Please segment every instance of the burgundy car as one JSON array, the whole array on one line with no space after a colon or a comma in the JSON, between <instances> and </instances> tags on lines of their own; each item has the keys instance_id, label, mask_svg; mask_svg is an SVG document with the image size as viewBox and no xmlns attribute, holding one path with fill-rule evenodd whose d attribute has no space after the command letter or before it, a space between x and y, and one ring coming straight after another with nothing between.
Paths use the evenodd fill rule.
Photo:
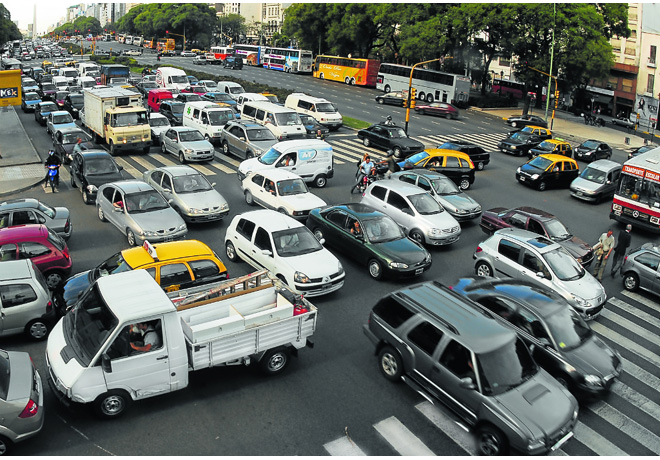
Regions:
<instances>
[{"instance_id":1,"label":"burgundy car","mask_svg":"<svg viewBox=\"0 0 660 460\"><path fill-rule=\"evenodd\" d=\"M417 103L414 109L418 113L426 115L430 115L441 116L446 118L457 119L459 115L459 111L458 108L451 104L443 102L434 102L430 103Z\"/></svg>"},{"instance_id":2,"label":"burgundy car","mask_svg":"<svg viewBox=\"0 0 660 460\"><path fill-rule=\"evenodd\" d=\"M499 229L513 227L527 230L545 236L564 247L582 266L587 267L591 264L594 256L591 246L581 239L571 234L569 230L553 215L544 211L530 207L520 207L512 209L494 208L483 212L481 219L480 226L485 233L490 235Z\"/></svg>"},{"instance_id":3,"label":"burgundy car","mask_svg":"<svg viewBox=\"0 0 660 460\"><path fill-rule=\"evenodd\" d=\"M36 266L46 278L47 285L51 289L57 288L71 273L72 263L67 245L62 238L42 224L30 224L0 229L0 261L31 259Z\"/></svg>"}]
</instances>

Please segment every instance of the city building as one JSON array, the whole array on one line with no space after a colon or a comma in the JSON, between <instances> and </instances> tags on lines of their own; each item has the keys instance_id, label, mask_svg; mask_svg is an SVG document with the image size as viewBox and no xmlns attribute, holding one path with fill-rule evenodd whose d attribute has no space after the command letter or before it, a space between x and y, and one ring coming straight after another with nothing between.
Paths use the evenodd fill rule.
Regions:
<instances>
[{"instance_id":1,"label":"city building","mask_svg":"<svg viewBox=\"0 0 660 460\"><path fill-rule=\"evenodd\" d=\"M237 14L244 17L247 30L246 41L258 41L262 36L267 39L271 38L274 34L280 32L284 18L284 12L291 3L208 3L215 8L218 16L225 16L231 14Z\"/></svg>"}]
</instances>

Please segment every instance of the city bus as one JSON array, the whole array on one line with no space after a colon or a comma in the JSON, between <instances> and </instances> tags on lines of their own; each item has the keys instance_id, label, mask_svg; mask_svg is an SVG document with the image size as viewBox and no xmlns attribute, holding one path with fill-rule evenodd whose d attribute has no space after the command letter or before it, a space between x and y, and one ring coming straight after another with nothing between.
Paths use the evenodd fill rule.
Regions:
<instances>
[{"instance_id":1,"label":"city bus","mask_svg":"<svg viewBox=\"0 0 660 460\"><path fill-rule=\"evenodd\" d=\"M262 62L264 68L283 71L290 73L312 73L313 55L311 51L297 49L283 48L265 47Z\"/></svg>"},{"instance_id":2,"label":"city bus","mask_svg":"<svg viewBox=\"0 0 660 460\"><path fill-rule=\"evenodd\" d=\"M21 70L21 61L11 58L2 58L1 63L1 70Z\"/></svg>"},{"instance_id":3,"label":"city bus","mask_svg":"<svg viewBox=\"0 0 660 460\"><path fill-rule=\"evenodd\" d=\"M610 215L610 219L640 227L653 232L660 232L660 148L656 148L626 161L621 172L618 185L613 198Z\"/></svg>"},{"instance_id":4,"label":"city bus","mask_svg":"<svg viewBox=\"0 0 660 460\"><path fill-rule=\"evenodd\" d=\"M372 59L347 58L336 56L318 55L315 61L313 71L313 77L321 79L343 82L350 85L369 86L376 86L378 70L380 66L380 61Z\"/></svg>"},{"instance_id":5,"label":"city bus","mask_svg":"<svg viewBox=\"0 0 660 460\"><path fill-rule=\"evenodd\" d=\"M234 54L234 50L232 47L220 46L215 46L210 48L210 52L211 53L207 54L207 61L210 63L219 63L225 60L228 56L232 56ZM211 55L214 58L211 60L208 59Z\"/></svg>"},{"instance_id":6,"label":"city bus","mask_svg":"<svg viewBox=\"0 0 660 460\"><path fill-rule=\"evenodd\" d=\"M412 87L416 88L418 99L427 101L429 103L436 101L449 103L468 102L471 84L469 78L461 75L426 69L416 68L413 74ZM392 92L407 91L409 86L411 67L396 64L382 63L378 72L376 88L387 93Z\"/></svg>"},{"instance_id":7,"label":"city bus","mask_svg":"<svg viewBox=\"0 0 660 460\"><path fill-rule=\"evenodd\" d=\"M242 57L244 62L249 65L258 66L262 65L263 59L263 52L265 47L257 45L240 44L233 45L235 52L235 54Z\"/></svg>"},{"instance_id":8,"label":"city bus","mask_svg":"<svg viewBox=\"0 0 660 460\"><path fill-rule=\"evenodd\" d=\"M510 96L516 99L522 99L525 92L525 84L519 82L508 80L494 78L493 80L491 92L503 96L508 97Z\"/></svg>"}]
</instances>

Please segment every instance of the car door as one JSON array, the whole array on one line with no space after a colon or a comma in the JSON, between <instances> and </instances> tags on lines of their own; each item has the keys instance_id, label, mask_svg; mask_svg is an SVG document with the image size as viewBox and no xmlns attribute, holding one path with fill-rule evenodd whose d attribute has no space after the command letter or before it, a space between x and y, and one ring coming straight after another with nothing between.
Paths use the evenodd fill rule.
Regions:
<instances>
[{"instance_id":1,"label":"car door","mask_svg":"<svg viewBox=\"0 0 660 460\"><path fill-rule=\"evenodd\" d=\"M656 292L660 292L660 274L659 270L660 264L660 256L658 256L649 252L646 252L635 257L635 261L638 268L640 286L646 289L653 290Z\"/></svg>"},{"instance_id":2,"label":"car door","mask_svg":"<svg viewBox=\"0 0 660 460\"><path fill-rule=\"evenodd\" d=\"M320 213L319 223L321 227L320 229L327 244L332 247L342 252L346 252L350 253L352 249L353 237L348 231L347 222L347 213L344 211L337 208L326 213ZM346 246L350 242L352 246ZM313 232L316 228L311 228Z\"/></svg>"},{"instance_id":3,"label":"car door","mask_svg":"<svg viewBox=\"0 0 660 460\"><path fill-rule=\"evenodd\" d=\"M562 175L561 177L562 172L561 170L563 162L553 162L545 171L542 175L547 185L556 185L560 184L562 180Z\"/></svg>"},{"instance_id":4,"label":"car door","mask_svg":"<svg viewBox=\"0 0 660 460\"><path fill-rule=\"evenodd\" d=\"M276 257L269 232L259 225L254 233L254 238L252 242L251 258L254 262L252 265L256 268L264 268L271 271L275 274L279 273L275 257ZM294 280L286 280L288 282Z\"/></svg>"},{"instance_id":5,"label":"car door","mask_svg":"<svg viewBox=\"0 0 660 460\"><path fill-rule=\"evenodd\" d=\"M389 137L388 132L386 129L379 126L375 126L372 132L372 142L376 147L383 148L389 146Z\"/></svg>"},{"instance_id":6,"label":"car door","mask_svg":"<svg viewBox=\"0 0 660 460\"><path fill-rule=\"evenodd\" d=\"M425 387L428 386L427 381L432 383L430 390L439 400L446 400L443 387L432 377L437 370L434 355L444 335L442 331L426 320L422 320L417 324L412 326L404 337L407 349L408 347L412 357L409 364L413 367L405 371Z\"/></svg>"},{"instance_id":7,"label":"car door","mask_svg":"<svg viewBox=\"0 0 660 460\"><path fill-rule=\"evenodd\" d=\"M40 307L38 303L38 297L33 287L27 283L11 283L0 285L0 334L9 334L23 331L28 322L41 316L39 313ZM45 313L46 309L42 302L41 310Z\"/></svg>"},{"instance_id":8,"label":"car door","mask_svg":"<svg viewBox=\"0 0 660 460\"><path fill-rule=\"evenodd\" d=\"M107 200L103 200L103 209L106 219L109 221L123 232L125 228L123 225L124 220L122 215L125 211L126 203L123 195L119 190L114 187L110 187L104 190L104 194ZM124 208L116 208L112 203L120 202L124 204Z\"/></svg>"},{"instance_id":9,"label":"car door","mask_svg":"<svg viewBox=\"0 0 660 460\"><path fill-rule=\"evenodd\" d=\"M563 176L563 180L562 185L567 186L576 178L578 177L579 173L579 169L576 163L569 161L564 161L563 170L562 169Z\"/></svg>"},{"instance_id":10,"label":"car door","mask_svg":"<svg viewBox=\"0 0 660 460\"><path fill-rule=\"evenodd\" d=\"M183 263L173 263L169 264L161 265L158 270L159 284L166 292L171 292L179 290L191 285L193 280L192 274L187 264Z\"/></svg>"},{"instance_id":11,"label":"car door","mask_svg":"<svg viewBox=\"0 0 660 460\"><path fill-rule=\"evenodd\" d=\"M74 182L77 187L84 187L82 178L83 166L83 159L81 153L76 153L70 166L70 172Z\"/></svg>"},{"instance_id":12,"label":"car door","mask_svg":"<svg viewBox=\"0 0 660 460\"><path fill-rule=\"evenodd\" d=\"M567 364L560 357L558 353L553 349L553 344L549 332L541 318L533 312L523 306L519 306L516 312L512 314L509 320L517 329L518 334L530 349L536 362L547 371L556 376L557 367L563 367Z\"/></svg>"},{"instance_id":13,"label":"car door","mask_svg":"<svg viewBox=\"0 0 660 460\"><path fill-rule=\"evenodd\" d=\"M40 223L35 214L33 210L14 210L12 213L12 219L11 224L12 226L32 224L36 224Z\"/></svg>"},{"instance_id":14,"label":"car door","mask_svg":"<svg viewBox=\"0 0 660 460\"><path fill-rule=\"evenodd\" d=\"M147 183L154 187L157 191L161 192L161 184L164 173L161 171L155 170L157 171L153 171L149 174Z\"/></svg>"},{"instance_id":15,"label":"car door","mask_svg":"<svg viewBox=\"0 0 660 460\"><path fill-rule=\"evenodd\" d=\"M155 189L160 192L167 201L174 199L173 185L173 181L171 176L167 171L162 174L162 179L160 185Z\"/></svg>"},{"instance_id":16,"label":"car door","mask_svg":"<svg viewBox=\"0 0 660 460\"><path fill-rule=\"evenodd\" d=\"M177 142L178 140L176 131L172 129L169 129L165 137L166 153L176 154L178 147Z\"/></svg>"},{"instance_id":17,"label":"car door","mask_svg":"<svg viewBox=\"0 0 660 460\"><path fill-rule=\"evenodd\" d=\"M498 275L502 275L508 277L518 278L519 274L520 266L519 262L522 254L522 247L515 242L503 238L498 242L497 251L493 258L494 270Z\"/></svg>"},{"instance_id":18,"label":"car door","mask_svg":"<svg viewBox=\"0 0 660 460\"><path fill-rule=\"evenodd\" d=\"M368 240L368 235L365 236L366 231L365 224L352 214L348 214L345 220L343 227L338 230L341 232L341 241L339 242L341 250L359 262L366 265L374 256L375 251L372 244ZM356 227L360 229L360 232L355 232Z\"/></svg>"},{"instance_id":19,"label":"car door","mask_svg":"<svg viewBox=\"0 0 660 460\"><path fill-rule=\"evenodd\" d=\"M258 204L265 207L267 206L266 201L266 192L264 188L264 182L266 179L263 175L255 173L251 178L245 185L247 191L251 193L254 201Z\"/></svg>"},{"instance_id":20,"label":"car door","mask_svg":"<svg viewBox=\"0 0 660 460\"><path fill-rule=\"evenodd\" d=\"M552 275L543 259L529 249L523 249L523 252L519 268L519 274L518 278L522 278L522 279L542 287L552 289L551 283Z\"/></svg>"},{"instance_id":21,"label":"car door","mask_svg":"<svg viewBox=\"0 0 660 460\"><path fill-rule=\"evenodd\" d=\"M460 159L458 157L451 155L445 155L443 161L442 168L438 171L444 174L457 184L460 184L460 180L462 175L461 167L462 168Z\"/></svg>"},{"instance_id":22,"label":"car door","mask_svg":"<svg viewBox=\"0 0 660 460\"><path fill-rule=\"evenodd\" d=\"M255 265L251 262L252 256L252 242L253 236L256 226L252 221L244 218L240 218L236 226L236 228L229 240L234 246L239 257L247 262L253 266Z\"/></svg>"}]
</instances>

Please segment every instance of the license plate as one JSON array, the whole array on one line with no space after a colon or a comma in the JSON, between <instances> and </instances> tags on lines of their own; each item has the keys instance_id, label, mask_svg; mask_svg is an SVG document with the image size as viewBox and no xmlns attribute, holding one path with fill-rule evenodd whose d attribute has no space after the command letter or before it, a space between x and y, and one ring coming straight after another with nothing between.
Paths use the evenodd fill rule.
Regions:
<instances>
[{"instance_id":1,"label":"license plate","mask_svg":"<svg viewBox=\"0 0 660 460\"><path fill-rule=\"evenodd\" d=\"M419 275L423 273L424 269L423 268L419 268L415 270L415 275Z\"/></svg>"},{"instance_id":2,"label":"license plate","mask_svg":"<svg viewBox=\"0 0 660 460\"><path fill-rule=\"evenodd\" d=\"M521 182L524 182L525 181L525 177L521 176L520 179Z\"/></svg>"},{"instance_id":3,"label":"license plate","mask_svg":"<svg viewBox=\"0 0 660 460\"><path fill-rule=\"evenodd\" d=\"M583 193L581 192L577 192L576 195L579 196L583 196Z\"/></svg>"},{"instance_id":4,"label":"license plate","mask_svg":"<svg viewBox=\"0 0 660 460\"><path fill-rule=\"evenodd\" d=\"M333 286L332 285L331 283L327 284L322 285L322 289L324 290L329 289Z\"/></svg>"},{"instance_id":5,"label":"license plate","mask_svg":"<svg viewBox=\"0 0 660 460\"><path fill-rule=\"evenodd\" d=\"M621 216L622 212L619 210L615 211L614 213L616 214L614 215Z\"/></svg>"}]
</instances>

